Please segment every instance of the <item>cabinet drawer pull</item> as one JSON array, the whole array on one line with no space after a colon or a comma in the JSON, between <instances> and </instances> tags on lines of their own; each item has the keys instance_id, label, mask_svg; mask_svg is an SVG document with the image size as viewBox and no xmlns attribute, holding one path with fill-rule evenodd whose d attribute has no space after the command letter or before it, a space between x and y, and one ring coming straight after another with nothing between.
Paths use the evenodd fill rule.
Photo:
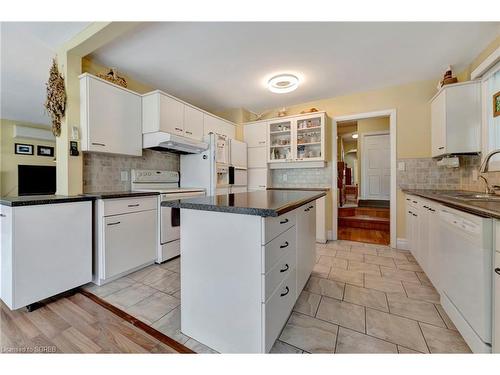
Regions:
<instances>
[{"instance_id":1,"label":"cabinet drawer pull","mask_svg":"<svg viewBox=\"0 0 500 375\"><path fill-rule=\"evenodd\" d=\"M175 127L175 130L179 131L183 131L183 129Z\"/></svg>"},{"instance_id":2,"label":"cabinet drawer pull","mask_svg":"<svg viewBox=\"0 0 500 375\"><path fill-rule=\"evenodd\" d=\"M415 214L411 214L415 217L417 217L417 215Z\"/></svg>"},{"instance_id":3,"label":"cabinet drawer pull","mask_svg":"<svg viewBox=\"0 0 500 375\"><path fill-rule=\"evenodd\" d=\"M410 214L412 214L412 212L410 211L407 212Z\"/></svg>"},{"instance_id":4,"label":"cabinet drawer pull","mask_svg":"<svg viewBox=\"0 0 500 375\"><path fill-rule=\"evenodd\" d=\"M303 211L307 212L310 211L310 208L307 208Z\"/></svg>"},{"instance_id":5,"label":"cabinet drawer pull","mask_svg":"<svg viewBox=\"0 0 500 375\"><path fill-rule=\"evenodd\" d=\"M289 268L289 265L287 264L285 264L285 268L281 269L280 268L280 273L286 272Z\"/></svg>"},{"instance_id":6,"label":"cabinet drawer pull","mask_svg":"<svg viewBox=\"0 0 500 375\"><path fill-rule=\"evenodd\" d=\"M140 206L140 204L129 204L128 207L136 207Z\"/></svg>"},{"instance_id":7,"label":"cabinet drawer pull","mask_svg":"<svg viewBox=\"0 0 500 375\"><path fill-rule=\"evenodd\" d=\"M267 142L265 141L260 141L257 143L261 144L265 144Z\"/></svg>"},{"instance_id":8,"label":"cabinet drawer pull","mask_svg":"<svg viewBox=\"0 0 500 375\"><path fill-rule=\"evenodd\" d=\"M92 145L101 146L105 146L105 144L101 143L92 142Z\"/></svg>"},{"instance_id":9,"label":"cabinet drawer pull","mask_svg":"<svg viewBox=\"0 0 500 375\"><path fill-rule=\"evenodd\" d=\"M6 215L4 214L0 214L0 217L6 217Z\"/></svg>"},{"instance_id":10,"label":"cabinet drawer pull","mask_svg":"<svg viewBox=\"0 0 500 375\"><path fill-rule=\"evenodd\" d=\"M310 206L309 209L313 209L314 207L315 206Z\"/></svg>"},{"instance_id":11,"label":"cabinet drawer pull","mask_svg":"<svg viewBox=\"0 0 500 375\"><path fill-rule=\"evenodd\" d=\"M281 293L280 295L281 297L286 296L289 292L290 291L288 286L285 287L285 292Z\"/></svg>"},{"instance_id":12,"label":"cabinet drawer pull","mask_svg":"<svg viewBox=\"0 0 500 375\"><path fill-rule=\"evenodd\" d=\"M288 241L284 241L286 242L282 245L280 245L280 248L285 248L289 246L289 245Z\"/></svg>"},{"instance_id":13,"label":"cabinet drawer pull","mask_svg":"<svg viewBox=\"0 0 500 375\"><path fill-rule=\"evenodd\" d=\"M440 150L444 149L443 145L442 147L438 147L439 151Z\"/></svg>"},{"instance_id":14,"label":"cabinet drawer pull","mask_svg":"<svg viewBox=\"0 0 500 375\"><path fill-rule=\"evenodd\" d=\"M290 220L286 219L282 221L280 221L280 224L285 224L289 222L289 221Z\"/></svg>"},{"instance_id":15,"label":"cabinet drawer pull","mask_svg":"<svg viewBox=\"0 0 500 375\"><path fill-rule=\"evenodd\" d=\"M500 274L500 268L496 268L494 269L495 273L497 273L499 276Z\"/></svg>"},{"instance_id":16,"label":"cabinet drawer pull","mask_svg":"<svg viewBox=\"0 0 500 375\"><path fill-rule=\"evenodd\" d=\"M120 221L116 222L106 224L109 226L116 225L117 225L121 223Z\"/></svg>"},{"instance_id":17,"label":"cabinet drawer pull","mask_svg":"<svg viewBox=\"0 0 500 375\"><path fill-rule=\"evenodd\" d=\"M413 201L413 203L417 204L418 202L417 201Z\"/></svg>"},{"instance_id":18,"label":"cabinet drawer pull","mask_svg":"<svg viewBox=\"0 0 500 375\"><path fill-rule=\"evenodd\" d=\"M192 135L193 133L189 131L185 131L186 134Z\"/></svg>"},{"instance_id":19,"label":"cabinet drawer pull","mask_svg":"<svg viewBox=\"0 0 500 375\"><path fill-rule=\"evenodd\" d=\"M423 208L429 209L427 208L430 208L424 205Z\"/></svg>"},{"instance_id":20,"label":"cabinet drawer pull","mask_svg":"<svg viewBox=\"0 0 500 375\"><path fill-rule=\"evenodd\" d=\"M406 199L407 201L411 201L411 199L407 198Z\"/></svg>"}]
</instances>

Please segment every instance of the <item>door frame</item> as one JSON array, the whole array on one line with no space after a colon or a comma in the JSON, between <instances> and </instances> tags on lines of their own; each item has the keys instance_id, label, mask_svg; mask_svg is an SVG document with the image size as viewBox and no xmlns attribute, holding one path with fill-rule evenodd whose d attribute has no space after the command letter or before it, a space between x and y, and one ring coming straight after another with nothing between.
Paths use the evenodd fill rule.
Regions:
<instances>
[{"instance_id":1,"label":"door frame","mask_svg":"<svg viewBox=\"0 0 500 375\"><path fill-rule=\"evenodd\" d=\"M362 182L367 180L366 171L366 169L362 166L366 165L365 160L362 160L361 161L361 169L360 174L361 190L359 196L363 199L367 199L366 196L366 186L367 185ZM369 132L361 134L358 133L360 137L360 149L364 149L365 144L366 140L365 138L368 136L381 135L389 135L390 137L390 131L384 130L382 131L377 131ZM362 158L364 159L364 154L363 153ZM392 176L392 172L391 170L391 174Z\"/></svg>"},{"instance_id":2,"label":"door frame","mask_svg":"<svg viewBox=\"0 0 500 375\"><path fill-rule=\"evenodd\" d=\"M396 133L397 129L397 113L396 109L387 109L385 110L375 111L342 116L337 116L333 118L332 125L332 192L333 205L332 226L332 239L335 240L338 238L338 200L337 177L337 127L338 122L357 120L380 117L389 117L390 123L390 164L391 168L390 187L390 246L395 248L397 244L397 196L396 183L397 161Z\"/></svg>"}]
</instances>

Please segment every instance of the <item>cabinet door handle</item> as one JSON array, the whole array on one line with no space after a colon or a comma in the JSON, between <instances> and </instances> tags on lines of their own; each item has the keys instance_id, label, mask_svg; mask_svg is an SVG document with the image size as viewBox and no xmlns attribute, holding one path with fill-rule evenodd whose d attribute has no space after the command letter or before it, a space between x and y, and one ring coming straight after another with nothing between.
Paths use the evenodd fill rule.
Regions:
<instances>
[{"instance_id":1,"label":"cabinet door handle","mask_svg":"<svg viewBox=\"0 0 500 375\"><path fill-rule=\"evenodd\" d=\"M310 206L309 209L313 209L314 207L315 206Z\"/></svg>"},{"instance_id":2,"label":"cabinet door handle","mask_svg":"<svg viewBox=\"0 0 500 375\"><path fill-rule=\"evenodd\" d=\"M411 199L407 198L406 199L407 201L411 201Z\"/></svg>"},{"instance_id":3,"label":"cabinet door handle","mask_svg":"<svg viewBox=\"0 0 500 375\"><path fill-rule=\"evenodd\" d=\"M417 204L418 202L417 201L413 201L413 203Z\"/></svg>"},{"instance_id":4,"label":"cabinet door handle","mask_svg":"<svg viewBox=\"0 0 500 375\"><path fill-rule=\"evenodd\" d=\"M0 214L0 217L6 217L6 215L4 214Z\"/></svg>"},{"instance_id":5,"label":"cabinet door handle","mask_svg":"<svg viewBox=\"0 0 500 375\"><path fill-rule=\"evenodd\" d=\"M121 223L120 221L116 222L106 224L109 226L116 225L117 225Z\"/></svg>"},{"instance_id":6,"label":"cabinet door handle","mask_svg":"<svg viewBox=\"0 0 500 375\"><path fill-rule=\"evenodd\" d=\"M307 212L310 211L310 208L307 208L303 211Z\"/></svg>"},{"instance_id":7,"label":"cabinet door handle","mask_svg":"<svg viewBox=\"0 0 500 375\"><path fill-rule=\"evenodd\" d=\"M105 146L105 144L101 143L92 142L92 145L101 146Z\"/></svg>"},{"instance_id":8,"label":"cabinet door handle","mask_svg":"<svg viewBox=\"0 0 500 375\"><path fill-rule=\"evenodd\" d=\"M417 215L415 214L411 214L415 217L417 217Z\"/></svg>"},{"instance_id":9,"label":"cabinet door handle","mask_svg":"<svg viewBox=\"0 0 500 375\"><path fill-rule=\"evenodd\" d=\"M289 221L290 220L286 219L282 221L280 221L280 224L285 224L289 222Z\"/></svg>"},{"instance_id":10,"label":"cabinet door handle","mask_svg":"<svg viewBox=\"0 0 500 375\"><path fill-rule=\"evenodd\" d=\"M430 208L424 205L423 208L429 209L427 208Z\"/></svg>"},{"instance_id":11,"label":"cabinet door handle","mask_svg":"<svg viewBox=\"0 0 500 375\"><path fill-rule=\"evenodd\" d=\"M260 141L257 143L261 144L265 144L267 142L264 141Z\"/></svg>"},{"instance_id":12,"label":"cabinet door handle","mask_svg":"<svg viewBox=\"0 0 500 375\"><path fill-rule=\"evenodd\" d=\"M186 130L185 133L188 134L192 135L193 133L189 131Z\"/></svg>"},{"instance_id":13,"label":"cabinet door handle","mask_svg":"<svg viewBox=\"0 0 500 375\"><path fill-rule=\"evenodd\" d=\"M281 297L286 296L289 292L290 291L288 286L285 287L285 292L281 293L280 295Z\"/></svg>"},{"instance_id":14,"label":"cabinet door handle","mask_svg":"<svg viewBox=\"0 0 500 375\"><path fill-rule=\"evenodd\" d=\"M444 149L444 146L440 147L437 148L440 150Z\"/></svg>"},{"instance_id":15,"label":"cabinet door handle","mask_svg":"<svg viewBox=\"0 0 500 375\"><path fill-rule=\"evenodd\" d=\"M183 131L183 129L175 127L175 130L179 131Z\"/></svg>"},{"instance_id":16,"label":"cabinet door handle","mask_svg":"<svg viewBox=\"0 0 500 375\"><path fill-rule=\"evenodd\" d=\"M407 212L410 214L412 214L412 212L410 211Z\"/></svg>"},{"instance_id":17,"label":"cabinet door handle","mask_svg":"<svg viewBox=\"0 0 500 375\"><path fill-rule=\"evenodd\" d=\"M129 204L128 207L136 207L140 206L140 204Z\"/></svg>"},{"instance_id":18,"label":"cabinet door handle","mask_svg":"<svg viewBox=\"0 0 500 375\"><path fill-rule=\"evenodd\" d=\"M496 268L494 269L495 273L497 273L499 276L500 274L500 268Z\"/></svg>"},{"instance_id":19,"label":"cabinet door handle","mask_svg":"<svg viewBox=\"0 0 500 375\"><path fill-rule=\"evenodd\" d=\"M286 272L289 268L289 265L287 264L285 264L285 268L281 269L280 268L280 273Z\"/></svg>"},{"instance_id":20,"label":"cabinet door handle","mask_svg":"<svg viewBox=\"0 0 500 375\"><path fill-rule=\"evenodd\" d=\"M280 245L280 248L285 248L289 246L289 245L288 241L284 241L286 242L282 245Z\"/></svg>"}]
</instances>

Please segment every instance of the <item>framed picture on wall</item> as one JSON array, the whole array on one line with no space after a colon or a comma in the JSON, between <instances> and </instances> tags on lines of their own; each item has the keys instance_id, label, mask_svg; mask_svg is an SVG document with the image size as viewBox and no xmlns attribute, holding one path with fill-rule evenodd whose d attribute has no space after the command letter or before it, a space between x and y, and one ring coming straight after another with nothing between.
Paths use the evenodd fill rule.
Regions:
<instances>
[{"instance_id":1,"label":"framed picture on wall","mask_svg":"<svg viewBox=\"0 0 500 375\"><path fill-rule=\"evenodd\" d=\"M500 115L500 91L493 95L493 116L496 117Z\"/></svg>"},{"instance_id":2,"label":"framed picture on wall","mask_svg":"<svg viewBox=\"0 0 500 375\"><path fill-rule=\"evenodd\" d=\"M33 155L34 153L34 146L29 144L25 144L15 143L15 154L28 155Z\"/></svg>"},{"instance_id":3,"label":"framed picture on wall","mask_svg":"<svg viewBox=\"0 0 500 375\"><path fill-rule=\"evenodd\" d=\"M53 157L54 155L54 147L48 146L44 146L38 145L37 148L37 154L38 156L42 156Z\"/></svg>"}]
</instances>

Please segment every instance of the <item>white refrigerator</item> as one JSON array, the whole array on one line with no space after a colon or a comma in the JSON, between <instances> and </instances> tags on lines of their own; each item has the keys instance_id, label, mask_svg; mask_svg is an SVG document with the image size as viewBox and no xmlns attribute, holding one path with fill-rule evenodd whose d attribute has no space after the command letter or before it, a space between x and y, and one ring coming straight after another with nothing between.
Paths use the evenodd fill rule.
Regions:
<instances>
[{"instance_id":1,"label":"white refrigerator","mask_svg":"<svg viewBox=\"0 0 500 375\"><path fill-rule=\"evenodd\" d=\"M224 136L212 133L204 137L203 141L209 144L209 148L202 153L181 155L180 160L180 178L181 186L192 186L204 188L208 195L214 195L234 193L247 191L247 147L246 143L228 139Z\"/></svg>"}]
</instances>

